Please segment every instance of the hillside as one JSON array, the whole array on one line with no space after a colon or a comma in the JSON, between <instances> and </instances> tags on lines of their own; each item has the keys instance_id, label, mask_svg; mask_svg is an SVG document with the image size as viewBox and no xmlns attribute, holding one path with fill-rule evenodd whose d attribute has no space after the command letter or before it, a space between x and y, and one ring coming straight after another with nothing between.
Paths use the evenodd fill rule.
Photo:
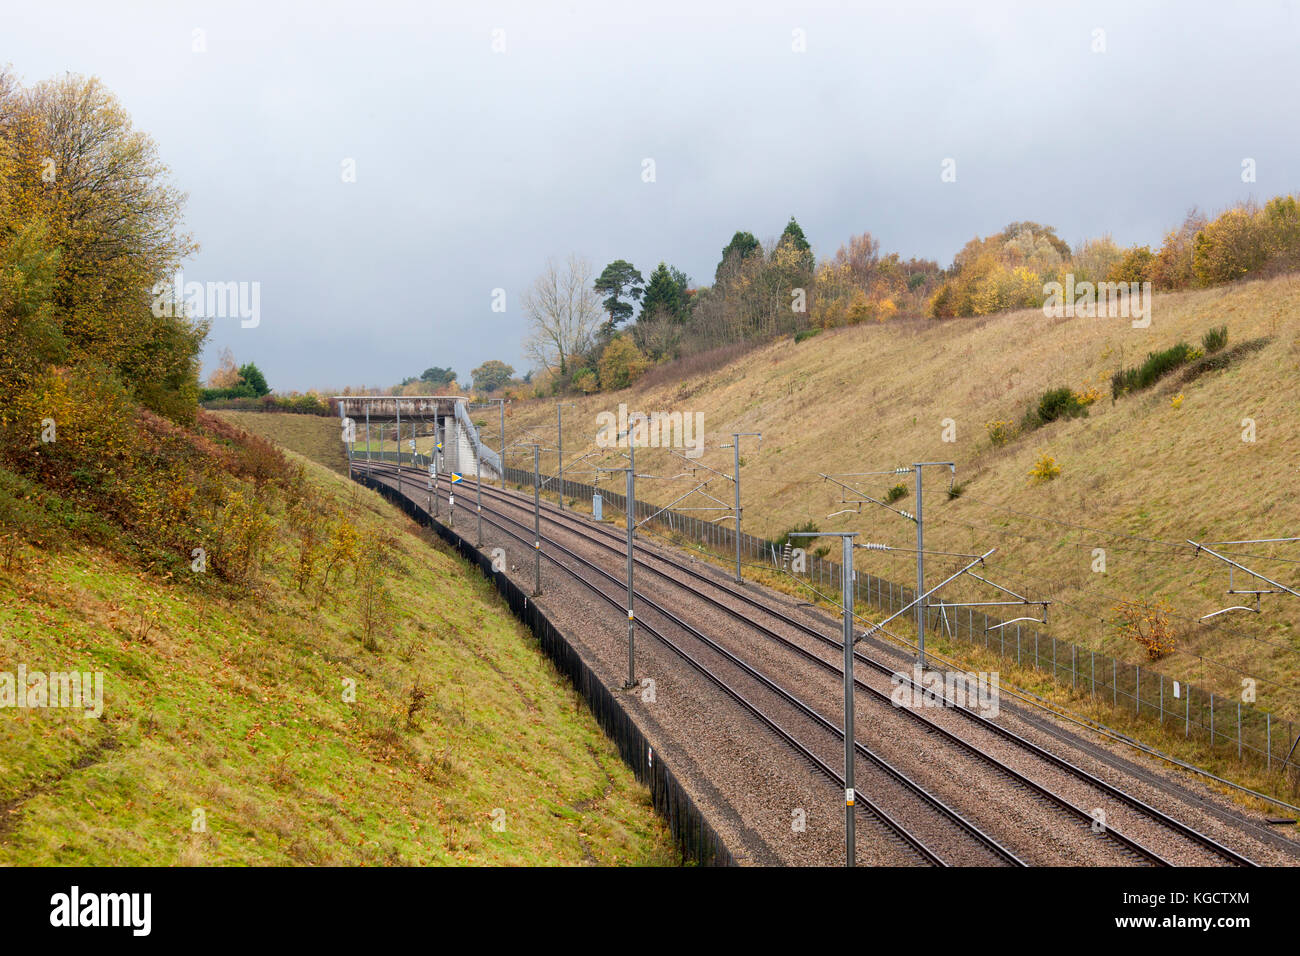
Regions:
<instances>
[{"instance_id":1,"label":"hillside","mask_svg":"<svg viewBox=\"0 0 1300 956\"><path fill-rule=\"evenodd\" d=\"M213 413L250 433L270 440L342 475L347 475L347 453L341 438L340 424L337 418L317 415L276 412L254 412L221 410Z\"/></svg>"},{"instance_id":2,"label":"hillside","mask_svg":"<svg viewBox=\"0 0 1300 956\"><path fill-rule=\"evenodd\" d=\"M23 517L23 538L0 571L0 658L30 673L76 669L104 674L102 718L85 720L79 711L10 709L0 724L0 863L7 865L344 864L664 864L677 859L665 826L592 717L480 575L378 497L313 463L297 458L305 484L293 494L263 485L269 546L238 587L183 570L144 570L120 531L100 514L0 469L0 513ZM325 516L333 530L323 540L357 543L330 578L331 549L302 574L312 524L306 510Z\"/></svg>"},{"instance_id":3,"label":"hillside","mask_svg":"<svg viewBox=\"0 0 1300 956\"><path fill-rule=\"evenodd\" d=\"M566 461L592 449L597 415L626 403L632 410L702 412L707 449L701 463L730 473L732 451L718 449L736 431L762 431L761 449L751 438L741 448L746 531L772 537L810 520L823 530L858 530L866 540L914 548L915 525L873 504L857 513L827 516L850 506L817 474L876 472L919 461L955 460L958 497L949 497L946 469L926 469L926 548L973 553L999 547L987 570L991 579L1035 598L1052 599L1049 632L1135 661L1144 651L1115 633L1113 608L1119 600L1168 599L1178 648L1158 665L1169 675L1235 692L1243 676L1258 678L1260 705L1287 716L1299 716L1300 598L1266 594L1261 615L1233 612L1203 626L1196 619L1229 604L1227 567L1183 545L1184 539L1219 541L1300 535L1296 463L1300 455L1300 278L1293 276L1155 297L1151 327L1136 330L1123 318L1046 318L1037 309L972 319L885 322L822 332L797 344L788 337L708 371L701 356L655 370L642 385L614 393L565 400ZM1181 369L1146 390L1111 398L1110 375L1180 341L1198 347L1204 333L1223 324L1228 330L1227 366L1184 382ZM990 438L989 422L1018 423L1044 392L1059 387L1100 393L1085 417L1052 422L997 446ZM1233 547L1241 562L1293 586L1300 582L1300 543ZM508 430L554 436L555 402L535 401L511 407ZM906 584L915 579L913 555L869 553L858 556L858 567ZM860 478L858 487L878 499L901 480L908 491L895 507L915 510L910 475ZM676 476L687 464L659 450L637 451L638 472ZM637 496L666 504L689 490L692 480L641 481ZM1062 473L1050 482L1034 483L1028 475L1042 453L1055 457ZM931 582L954 561L933 557L928 565ZM715 477L708 492L730 500L730 484ZM1105 574L1092 571L1096 547L1106 550ZM1242 441L1245 418L1255 420L1256 441ZM988 590L963 592L968 600L997 600ZM955 423L955 442L943 441L945 419ZM1258 339L1256 350L1233 348ZM542 469L554 471L553 451Z\"/></svg>"}]
</instances>

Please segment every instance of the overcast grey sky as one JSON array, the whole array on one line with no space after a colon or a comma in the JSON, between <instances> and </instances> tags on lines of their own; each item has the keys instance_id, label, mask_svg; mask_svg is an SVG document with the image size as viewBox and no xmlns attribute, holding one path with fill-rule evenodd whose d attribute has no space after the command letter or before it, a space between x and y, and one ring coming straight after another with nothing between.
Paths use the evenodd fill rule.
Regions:
<instances>
[{"instance_id":1,"label":"overcast grey sky","mask_svg":"<svg viewBox=\"0 0 1300 956\"><path fill-rule=\"evenodd\" d=\"M948 262L965 241L1021 218L1050 223L1069 242L1109 232L1119 243L1156 242L1194 204L1206 209L1296 190L1300 160L1295 59L1300 22L1295 3L843 3L682 0L636 3L251 2L20 3L0 0L0 55L27 84L66 71L99 75L157 143L179 186L189 192L188 223L203 249L185 269L187 280L261 282L261 325L215 320L204 374L222 346L260 365L276 389L392 384L431 365L451 365L462 377L487 358L502 358L523 372L521 295L548 256L579 252L597 265L625 257L647 273L661 258L708 283L723 246L738 228L768 239L795 214L820 257L854 234L870 230L887 250ZM494 288L507 290L507 313L490 311ZM1241 181L1244 158L1256 160L1257 182ZM944 159L956 160L956 182L940 181ZM344 160L356 160L356 182L342 182ZM656 182L642 182L646 158L655 162ZM494 29L504 31L505 53L493 52ZM193 50L200 29L207 51Z\"/></svg>"}]
</instances>

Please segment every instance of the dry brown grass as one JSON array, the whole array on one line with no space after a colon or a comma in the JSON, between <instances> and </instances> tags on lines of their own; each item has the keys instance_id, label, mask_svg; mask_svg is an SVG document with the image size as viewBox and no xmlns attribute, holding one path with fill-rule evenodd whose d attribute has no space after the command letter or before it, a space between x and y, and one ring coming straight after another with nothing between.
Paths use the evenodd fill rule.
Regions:
<instances>
[{"instance_id":1,"label":"dry brown grass","mask_svg":"<svg viewBox=\"0 0 1300 956\"><path fill-rule=\"evenodd\" d=\"M988 566L991 579L1054 601L1051 632L1126 659L1141 660L1141 651L1125 643L1112 622L1116 601L1165 599L1171 603L1177 647L1159 666L1168 675L1227 692L1239 688L1242 674L1260 678L1259 702L1283 716L1300 716L1298 630L1300 598L1265 595L1262 615L1224 615L1218 628L1194 623L1200 616L1228 605L1226 569L1212 559L1158 543L1300 535L1297 464L1300 450L1300 275L1156 297L1151 328L1134 330L1127 319L1045 318L1037 311L944 321L906 321L829 331L799 344L783 339L716 370L615 393L581 398L566 413L566 459L572 460L596 434L596 414L626 402L635 410L703 411L707 443L703 463L730 472L731 452L717 448L735 431L763 431L762 449L744 446L743 471L746 530L771 537L809 519L825 530L859 530L867 540L913 547L914 525L869 504L857 515L826 518L845 505L816 474L874 471L922 460L956 460L963 496L947 500L948 476L936 468L926 474L927 548L957 552L1000 548ZM1230 346L1262 336L1273 340L1261 350L1243 355L1229 368L1182 383L1177 374L1148 391L1110 402L1109 378L1114 369L1183 340L1197 346L1204 331L1226 323ZM987 439L987 421L1016 420L1048 388L1099 386L1103 395L1086 418L1055 422L997 448ZM539 401L512 407L507 429L554 435L555 404ZM911 557L871 553L859 557L859 567L906 583L914 574ZM683 463L659 450L638 451L638 471L675 475ZM688 482L644 482L638 496L665 503L687 490ZM1027 475L1042 453L1055 457L1063 473L1050 483L1030 484ZM1292 586L1300 581L1300 563L1245 561ZM1238 549L1300 560L1300 545ZM900 479L883 475L861 485L877 498ZM1094 547L1107 549L1105 575L1091 571ZM957 424L957 442L941 441L942 421L951 417ZM1257 442L1242 442L1242 418L1257 422ZM727 484L715 479L709 491L726 493ZM933 574L952 564L935 558Z\"/></svg>"}]
</instances>

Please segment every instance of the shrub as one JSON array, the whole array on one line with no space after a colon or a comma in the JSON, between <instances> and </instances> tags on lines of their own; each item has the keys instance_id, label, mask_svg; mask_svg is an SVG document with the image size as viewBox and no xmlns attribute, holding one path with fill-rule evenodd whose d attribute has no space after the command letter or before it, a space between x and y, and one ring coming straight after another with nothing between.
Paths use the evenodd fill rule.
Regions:
<instances>
[{"instance_id":1,"label":"shrub","mask_svg":"<svg viewBox=\"0 0 1300 956\"><path fill-rule=\"evenodd\" d=\"M1216 353L1226 346L1228 338L1228 334L1226 325L1207 330L1202 339L1203 352L1207 355Z\"/></svg>"},{"instance_id":2,"label":"shrub","mask_svg":"<svg viewBox=\"0 0 1300 956\"><path fill-rule=\"evenodd\" d=\"M572 381L573 387L585 394L592 394L599 391L599 381L596 372L590 368L584 367L573 374Z\"/></svg>"},{"instance_id":3,"label":"shrub","mask_svg":"<svg viewBox=\"0 0 1300 956\"><path fill-rule=\"evenodd\" d=\"M1032 483L1039 484L1054 480L1062 473L1062 468L1053 457L1041 452L1039 457L1034 467L1030 470L1029 475Z\"/></svg>"},{"instance_id":4,"label":"shrub","mask_svg":"<svg viewBox=\"0 0 1300 956\"><path fill-rule=\"evenodd\" d=\"M1294 196L1276 197L1267 203L1262 214L1265 220L1266 235L1270 256L1283 268L1294 268L1300 261L1300 205Z\"/></svg>"},{"instance_id":5,"label":"shrub","mask_svg":"<svg viewBox=\"0 0 1300 956\"><path fill-rule=\"evenodd\" d=\"M1225 369L1238 359L1246 355L1259 351L1272 340L1268 336L1243 342L1229 349L1223 349L1214 353L1209 353L1189 364L1180 379L1184 384L1192 381L1207 372Z\"/></svg>"},{"instance_id":6,"label":"shrub","mask_svg":"<svg viewBox=\"0 0 1300 956\"><path fill-rule=\"evenodd\" d=\"M1186 343L1179 343L1169 349L1149 353L1142 365L1134 368L1119 368L1112 377L1112 397L1117 398L1126 392L1143 390L1150 387L1166 375L1200 357L1201 353Z\"/></svg>"},{"instance_id":7,"label":"shrub","mask_svg":"<svg viewBox=\"0 0 1300 956\"><path fill-rule=\"evenodd\" d=\"M995 446L1002 446L1011 441L1017 434L1016 426L1011 422L1003 420L996 420L985 423L991 444Z\"/></svg>"},{"instance_id":8,"label":"shrub","mask_svg":"<svg viewBox=\"0 0 1300 956\"><path fill-rule=\"evenodd\" d=\"M1267 230L1267 218L1247 206L1230 209L1208 224L1197 234L1193 243L1192 268L1196 283L1205 286L1236 280L1260 269L1269 257Z\"/></svg>"},{"instance_id":9,"label":"shrub","mask_svg":"<svg viewBox=\"0 0 1300 956\"><path fill-rule=\"evenodd\" d=\"M245 394L244 386L231 389L203 389L199 399L207 410L232 410L266 412L284 412L325 416L337 414L336 410L332 410L330 401L314 393L281 395L273 394L257 397Z\"/></svg>"},{"instance_id":10,"label":"shrub","mask_svg":"<svg viewBox=\"0 0 1300 956\"><path fill-rule=\"evenodd\" d=\"M230 494L221 511L217 528L216 571L226 580L243 584L255 583L258 578L275 530L275 523L262 499L239 488Z\"/></svg>"},{"instance_id":11,"label":"shrub","mask_svg":"<svg viewBox=\"0 0 1300 956\"><path fill-rule=\"evenodd\" d=\"M1157 660L1175 649L1176 642L1169 622L1171 607L1166 601L1160 599L1154 602L1138 602L1122 601L1114 607L1119 616L1117 626L1120 636L1133 641L1144 647L1150 660Z\"/></svg>"},{"instance_id":12,"label":"shrub","mask_svg":"<svg viewBox=\"0 0 1300 956\"><path fill-rule=\"evenodd\" d=\"M819 328L802 329L794 334L794 342L797 344L818 334L822 330Z\"/></svg>"},{"instance_id":13,"label":"shrub","mask_svg":"<svg viewBox=\"0 0 1300 956\"><path fill-rule=\"evenodd\" d=\"M784 532L774 542L778 550L783 549L788 542L793 546L801 546L812 539L791 539L791 534L798 532L803 533L816 532L820 529L814 521L810 520L800 525L797 525Z\"/></svg>"},{"instance_id":14,"label":"shrub","mask_svg":"<svg viewBox=\"0 0 1300 956\"><path fill-rule=\"evenodd\" d=\"M900 483L892 487L886 492L885 499L886 503L893 503L907 496L908 491L905 485Z\"/></svg>"},{"instance_id":15,"label":"shrub","mask_svg":"<svg viewBox=\"0 0 1300 956\"><path fill-rule=\"evenodd\" d=\"M627 388L643 374L650 366L650 361L629 336L621 335L610 341L604 349L598 361L599 381L601 389L607 391Z\"/></svg>"},{"instance_id":16,"label":"shrub","mask_svg":"<svg viewBox=\"0 0 1300 956\"><path fill-rule=\"evenodd\" d=\"M1059 419L1080 417L1088 415L1086 403L1082 402L1080 396L1067 386L1049 390L1041 396L1037 407L1036 414L1039 424L1045 424Z\"/></svg>"}]
</instances>

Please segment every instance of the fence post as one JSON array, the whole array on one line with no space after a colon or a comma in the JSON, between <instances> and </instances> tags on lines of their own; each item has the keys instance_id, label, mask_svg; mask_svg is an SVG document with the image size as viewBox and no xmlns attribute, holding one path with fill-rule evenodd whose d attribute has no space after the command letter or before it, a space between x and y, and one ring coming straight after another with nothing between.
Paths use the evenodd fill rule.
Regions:
<instances>
[{"instance_id":1,"label":"fence post","mask_svg":"<svg viewBox=\"0 0 1300 956\"><path fill-rule=\"evenodd\" d=\"M1271 712L1266 712L1266 731L1267 761L1267 769L1271 770Z\"/></svg>"},{"instance_id":2,"label":"fence post","mask_svg":"<svg viewBox=\"0 0 1300 956\"><path fill-rule=\"evenodd\" d=\"M1214 738L1215 734L1214 727L1214 716L1214 695L1211 691L1210 698L1210 721L1209 725L1210 735L1210 743L1211 749L1213 752L1214 744Z\"/></svg>"},{"instance_id":3,"label":"fence post","mask_svg":"<svg viewBox=\"0 0 1300 956\"><path fill-rule=\"evenodd\" d=\"M1242 737L1241 714L1241 703L1239 699L1236 706L1237 714L1237 750L1239 762L1242 756Z\"/></svg>"},{"instance_id":4,"label":"fence post","mask_svg":"<svg viewBox=\"0 0 1300 956\"><path fill-rule=\"evenodd\" d=\"M1135 665L1135 713L1140 715L1140 665Z\"/></svg>"},{"instance_id":5,"label":"fence post","mask_svg":"<svg viewBox=\"0 0 1300 956\"><path fill-rule=\"evenodd\" d=\"M1112 656L1112 680L1113 702L1113 707L1117 707L1117 664L1116 659Z\"/></svg>"},{"instance_id":6,"label":"fence post","mask_svg":"<svg viewBox=\"0 0 1300 956\"><path fill-rule=\"evenodd\" d=\"M1090 666L1091 698L1095 699L1095 692L1096 688L1095 683L1095 650L1090 650Z\"/></svg>"},{"instance_id":7,"label":"fence post","mask_svg":"<svg viewBox=\"0 0 1300 956\"><path fill-rule=\"evenodd\" d=\"M1072 693L1077 692L1077 645L1071 643L1072 653Z\"/></svg>"}]
</instances>

